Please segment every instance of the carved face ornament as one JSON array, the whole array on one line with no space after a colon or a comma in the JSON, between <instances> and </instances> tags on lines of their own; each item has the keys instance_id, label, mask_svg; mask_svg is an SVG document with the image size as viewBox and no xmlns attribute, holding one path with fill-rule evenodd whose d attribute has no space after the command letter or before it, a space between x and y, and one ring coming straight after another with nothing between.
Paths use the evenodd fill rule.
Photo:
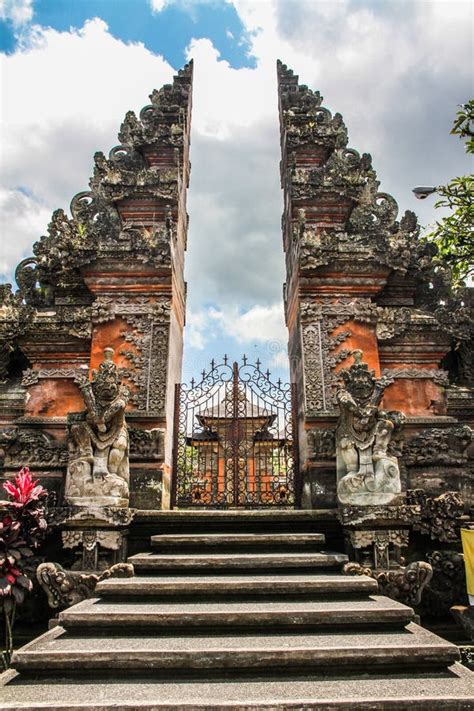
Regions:
<instances>
[{"instance_id":1,"label":"carved face ornament","mask_svg":"<svg viewBox=\"0 0 474 711\"><path fill-rule=\"evenodd\" d=\"M92 386L94 393L98 402L109 403L113 401L117 396L119 392L119 382L117 368L113 361L113 349L107 347L104 351L104 360L101 364L98 371L94 371Z\"/></svg>"}]
</instances>

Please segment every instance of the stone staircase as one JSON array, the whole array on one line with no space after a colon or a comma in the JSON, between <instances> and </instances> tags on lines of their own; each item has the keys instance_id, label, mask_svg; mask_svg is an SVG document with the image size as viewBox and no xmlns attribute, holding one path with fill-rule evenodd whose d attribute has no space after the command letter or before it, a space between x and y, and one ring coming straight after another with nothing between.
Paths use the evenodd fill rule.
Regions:
<instances>
[{"instance_id":1,"label":"stone staircase","mask_svg":"<svg viewBox=\"0 0 474 711\"><path fill-rule=\"evenodd\" d=\"M324 535L308 531L299 512L267 515L220 513L221 527L214 518L213 529L190 514L173 525L159 525L163 533L151 537L151 551L129 557L136 570L135 578L109 579L98 584L96 599L84 601L61 613L60 624L15 653L12 668L2 676L0 709L137 709L431 709L474 709L474 675L458 663L458 648L414 624L412 609L377 594L376 581L364 576L344 576L339 573L346 556L324 550Z\"/></svg>"}]
</instances>

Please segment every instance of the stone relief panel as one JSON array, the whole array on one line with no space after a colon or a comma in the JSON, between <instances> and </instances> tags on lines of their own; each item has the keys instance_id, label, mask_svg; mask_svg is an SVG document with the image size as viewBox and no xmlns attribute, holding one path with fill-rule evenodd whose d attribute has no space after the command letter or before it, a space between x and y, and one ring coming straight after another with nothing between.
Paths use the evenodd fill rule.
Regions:
<instances>
[{"instance_id":1,"label":"stone relief panel","mask_svg":"<svg viewBox=\"0 0 474 711\"><path fill-rule=\"evenodd\" d=\"M131 327L131 331L125 331L121 334L125 342L119 353L128 360L130 367L120 368L121 377L130 384L130 402L137 410L163 417L165 408L167 371L169 347L169 324L171 308L171 301L167 297L152 302L146 297L121 297L114 299L101 295L93 304L93 314L94 322L100 324L120 317Z\"/></svg>"},{"instance_id":2,"label":"stone relief panel","mask_svg":"<svg viewBox=\"0 0 474 711\"><path fill-rule=\"evenodd\" d=\"M404 446L404 460L407 465L412 466L439 465L457 466L466 464L468 460L467 450L472 440L472 429L466 425L457 425L444 428L433 427L422 431L406 442Z\"/></svg>"},{"instance_id":3,"label":"stone relief panel","mask_svg":"<svg viewBox=\"0 0 474 711\"><path fill-rule=\"evenodd\" d=\"M413 524L414 529L428 535L433 539L443 542L452 542L459 541L460 518L464 510L464 505L461 497L456 491L448 491L437 497L430 497L421 489L407 491L407 504L419 507L420 514Z\"/></svg>"},{"instance_id":4,"label":"stone relief panel","mask_svg":"<svg viewBox=\"0 0 474 711\"><path fill-rule=\"evenodd\" d=\"M49 435L36 429L21 429L17 427L0 429L0 445L5 451L5 458L4 463L6 467L13 468L27 466L60 468L66 465L68 461L68 455L67 444L54 439Z\"/></svg>"},{"instance_id":5,"label":"stone relief panel","mask_svg":"<svg viewBox=\"0 0 474 711\"><path fill-rule=\"evenodd\" d=\"M301 301L300 308L302 323L302 341L304 357L304 381L307 415L316 414L321 411L334 410L338 407L336 396L339 376L335 369L337 365L350 355L351 351L345 348L338 349L352 334L349 328L335 335L333 330L351 320L363 323L371 323L375 321L378 307L368 299L342 298L335 302L329 301L317 302L306 300Z\"/></svg>"}]
</instances>

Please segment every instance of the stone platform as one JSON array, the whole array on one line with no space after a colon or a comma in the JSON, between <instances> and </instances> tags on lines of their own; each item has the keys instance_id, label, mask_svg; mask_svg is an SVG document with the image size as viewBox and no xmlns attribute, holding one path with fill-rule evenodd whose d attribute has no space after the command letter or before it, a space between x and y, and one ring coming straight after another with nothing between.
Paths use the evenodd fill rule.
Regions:
<instances>
[{"instance_id":1,"label":"stone platform","mask_svg":"<svg viewBox=\"0 0 474 711\"><path fill-rule=\"evenodd\" d=\"M301 532L296 516L278 516L278 532L272 535L270 515L252 517L252 531L243 533L238 515L219 512L223 531L207 530L208 511L192 534L188 529L201 517L173 511L167 528L165 516L151 539L149 551L129 557L137 572L134 578L105 580L97 585L97 597L78 604L59 614L60 624L15 653L12 668L1 677L0 708L9 711L20 709L97 709L101 710L164 709L435 709L473 709L474 674L458 663L458 648L414 624L412 609L377 594L377 582L365 576L344 576L339 572L347 556L324 550L324 536L308 530L308 517L301 517ZM185 522L185 533L175 533L176 518Z\"/></svg>"}]
</instances>

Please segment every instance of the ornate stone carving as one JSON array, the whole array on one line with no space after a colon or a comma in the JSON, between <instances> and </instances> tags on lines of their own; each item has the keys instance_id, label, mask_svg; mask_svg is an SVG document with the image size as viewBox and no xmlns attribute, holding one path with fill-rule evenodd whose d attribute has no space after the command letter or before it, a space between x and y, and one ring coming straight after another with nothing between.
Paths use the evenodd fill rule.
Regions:
<instances>
[{"instance_id":1,"label":"ornate stone carving","mask_svg":"<svg viewBox=\"0 0 474 711\"><path fill-rule=\"evenodd\" d=\"M404 378L411 379L431 379L436 384L443 386L447 386L449 382L448 375L446 371L439 369L417 368L412 367L408 368L404 368L382 369L382 375L392 380Z\"/></svg>"},{"instance_id":2,"label":"ornate stone carving","mask_svg":"<svg viewBox=\"0 0 474 711\"><path fill-rule=\"evenodd\" d=\"M169 345L169 326L151 321L147 317L142 317L139 322L137 317L136 329L132 332L123 334L127 344L131 344L133 348L122 347L120 353L128 359L132 367L121 369L121 376L137 387L131 394L131 400L138 410L144 410L148 413L163 416L165 408L167 366Z\"/></svg>"},{"instance_id":3,"label":"ornate stone carving","mask_svg":"<svg viewBox=\"0 0 474 711\"><path fill-rule=\"evenodd\" d=\"M106 579L115 578L134 577L133 565L122 563L116 564L99 574L77 572L66 570L57 563L47 562L39 565L36 572L37 580L48 597L48 603L51 608L59 608L68 607L93 596L97 583Z\"/></svg>"},{"instance_id":4,"label":"ornate stone carving","mask_svg":"<svg viewBox=\"0 0 474 711\"><path fill-rule=\"evenodd\" d=\"M312 429L307 431L308 453L308 458L317 460L324 459L333 459L336 455L336 450L335 429Z\"/></svg>"},{"instance_id":5,"label":"ornate stone carving","mask_svg":"<svg viewBox=\"0 0 474 711\"><path fill-rule=\"evenodd\" d=\"M137 428L129 428L130 446L130 460L163 460L164 456L164 429L155 428L148 430Z\"/></svg>"},{"instance_id":6,"label":"ornate stone carving","mask_svg":"<svg viewBox=\"0 0 474 711\"><path fill-rule=\"evenodd\" d=\"M128 112L120 129L119 138L122 144L135 148L156 144L182 150L184 146L184 138L189 122L188 115L190 108L190 92L193 70L192 60L178 72L178 76L172 84L166 85L159 90L154 90L150 96L151 104L141 110L139 119L132 110Z\"/></svg>"},{"instance_id":7,"label":"ornate stone carving","mask_svg":"<svg viewBox=\"0 0 474 711\"><path fill-rule=\"evenodd\" d=\"M347 131L340 114L331 115L329 111L321 106L323 98L318 91L312 91L306 86L298 86L297 78L289 68L279 61L277 66L279 85L279 93L282 121L284 125L286 137L286 143L289 150L309 144L336 147L344 147L347 143Z\"/></svg>"},{"instance_id":8,"label":"ornate stone carving","mask_svg":"<svg viewBox=\"0 0 474 711\"><path fill-rule=\"evenodd\" d=\"M411 319L412 310L408 308L379 307L376 331L377 338L381 340L387 340L404 333L409 328Z\"/></svg>"},{"instance_id":9,"label":"ornate stone carving","mask_svg":"<svg viewBox=\"0 0 474 711\"><path fill-rule=\"evenodd\" d=\"M466 588L465 568L463 556L460 552L451 550L434 550L426 556L433 570L433 576L423 595L421 613L428 617L441 617L449 615L451 606L461 604L468 604Z\"/></svg>"},{"instance_id":10,"label":"ornate stone carving","mask_svg":"<svg viewBox=\"0 0 474 711\"><path fill-rule=\"evenodd\" d=\"M428 497L422 489L407 491L407 503L416 505L420 507L420 516L414 522L414 528L441 542L451 542L459 540L459 520L463 513L463 502L459 494L453 491L449 491L435 498Z\"/></svg>"},{"instance_id":11,"label":"ornate stone carving","mask_svg":"<svg viewBox=\"0 0 474 711\"><path fill-rule=\"evenodd\" d=\"M129 390L120 384L117 368L113 361L113 350L107 347L104 352L104 359L98 371L92 371L92 382L84 378L78 381L87 408L83 420L73 424L70 429L69 446L70 455L67 475L65 496L69 503L76 504L101 503L105 505L127 506L129 494L129 451L128 430L125 418L125 409L128 402Z\"/></svg>"},{"instance_id":12,"label":"ornate stone carving","mask_svg":"<svg viewBox=\"0 0 474 711\"><path fill-rule=\"evenodd\" d=\"M373 505L390 503L401 490L400 474L397 459L386 452L395 426L400 426L402 418L400 413L387 413L378 409L386 386L391 382L383 378L376 380L373 371L369 371L368 366L362 362L362 351L354 351L354 365L341 373L346 386L337 393L340 412L336 433L337 451L337 492L339 500L344 504Z\"/></svg>"},{"instance_id":13,"label":"ornate stone carving","mask_svg":"<svg viewBox=\"0 0 474 711\"><path fill-rule=\"evenodd\" d=\"M64 467L68 461L67 443L55 440L49 435L37 430L16 428L6 428L0 431L0 443L5 449L5 466L12 467L32 466L45 467Z\"/></svg>"},{"instance_id":14,"label":"ornate stone carving","mask_svg":"<svg viewBox=\"0 0 474 711\"><path fill-rule=\"evenodd\" d=\"M151 302L147 297L138 297L131 299L130 297L120 296L116 298L101 295L94 300L92 307L92 317L95 322L100 323L110 321L118 317L122 317L126 321L132 325L136 325L141 323L140 317L146 315L153 321L161 321L166 322L169 320L171 309L171 302L169 298L161 298Z\"/></svg>"},{"instance_id":15,"label":"ornate stone carving","mask_svg":"<svg viewBox=\"0 0 474 711\"><path fill-rule=\"evenodd\" d=\"M408 546L409 534L408 530L380 529L366 530L349 529L348 532L350 542L357 554L361 553L360 557L371 564L371 566L377 569L388 569L394 565L399 566L401 555L401 548Z\"/></svg>"},{"instance_id":16,"label":"ornate stone carving","mask_svg":"<svg viewBox=\"0 0 474 711\"><path fill-rule=\"evenodd\" d=\"M131 364L131 368L121 368L120 373L121 377L130 383L130 400L138 410L145 410L149 414L163 416L165 407L167 363L169 348L169 325L171 302L169 298L162 298L152 302L143 297L132 298L123 296L116 299L102 295L95 300L92 308L93 320L99 324L119 317L126 321L134 330L122 333L126 344L119 351Z\"/></svg>"},{"instance_id":17,"label":"ornate stone carving","mask_svg":"<svg viewBox=\"0 0 474 711\"><path fill-rule=\"evenodd\" d=\"M337 515L339 520L344 527L353 526L373 526L381 522L387 522L392 525L411 524L420 518L421 514L421 506L413 503L408 504L391 505L373 506L361 506L345 505L340 507Z\"/></svg>"},{"instance_id":18,"label":"ornate stone carving","mask_svg":"<svg viewBox=\"0 0 474 711\"><path fill-rule=\"evenodd\" d=\"M0 284L0 383L7 382L10 360L15 348L16 339L24 333L32 317L32 309L22 301L21 293L13 294L11 284Z\"/></svg>"},{"instance_id":19,"label":"ornate stone carving","mask_svg":"<svg viewBox=\"0 0 474 711\"><path fill-rule=\"evenodd\" d=\"M192 80L192 64L188 64L180 73L173 83L152 94L152 104L143 108L139 119L131 112L127 113L119 138L123 144L112 149L107 160L101 152L96 154L94 174L90 182L91 190L78 193L71 202L71 219L61 209L54 212L46 235L33 246L33 256L19 263L16 274L21 297L29 306L40 309L54 305L57 295L66 287L76 289L84 286L78 269L98 259L126 260L130 258L157 267L171 267L171 248L177 237L177 225L172 213L178 206L183 177L180 171L189 130L190 95ZM156 202L156 211L142 220L131 218L123 222L115 204L130 198ZM162 150L169 146L178 150L166 166L149 162L144 148L152 149L158 146Z\"/></svg>"},{"instance_id":20,"label":"ornate stone carving","mask_svg":"<svg viewBox=\"0 0 474 711\"><path fill-rule=\"evenodd\" d=\"M128 526L132 521L134 517L134 511L128 508L112 506L100 506L96 505L82 506L61 506L51 510L48 516L48 521L51 526L59 527L72 522L79 523L84 525L99 524L106 526L123 527Z\"/></svg>"},{"instance_id":21,"label":"ornate stone carving","mask_svg":"<svg viewBox=\"0 0 474 711\"><path fill-rule=\"evenodd\" d=\"M48 369L28 369L23 371L22 384L23 387L27 387L38 383L40 379L62 378L75 380L81 376L83 372L80 368L50 368Z\"/></svg>"},{"instance_id":22,"label":"ornate stone carving","mask_svg":"<svg viewBox=\"0 0 474 711\"><path fill-rule=\"evenodd\" d=\"M316 190L320 194L325 192L332 193L336 191L343 192L345 196L357 199L369 179L373 178L375 174L371 167L371 155L365 154L361 157L355 149L337 148L323 165L313 168L293 168L291 176L291 193L294 200L307 200L313 197Z\"/></svg>"},{"instance_id":23,"label":"ornate stone carving","mask_svg":"<svg viewBox=\"0 0 474 711\"><path fill-rule=\"evenodd\" d=\"M472 430L468 425L461 426L457 425L444 428L429 428L416 435L404 444L404 463L410 466L443 465L453 466L458 465L464 465L467 461L467 449L472 439Z\"/></svg>"},{"instance_id":24,"label":"ornate stone carving","mask_svg":"<svg viewBox=\"0 0 474 711\"><path fill-rule=\"evenodd\" d=\"M351 320L361 323L375 322L377 315L377 306L368 299L342 298L335 302L327 300L320 302L301 300L300 309L302 321L302 334L304 354L306 410L308 414L315 414L320 411L335 410L337 406L336 395L339 377L334 368L350 355L350 350L340 347L352 334L351 328L347 328L334 335L335 329Z\"/></svg>"},{"instance_id":25,"label":"ornate stone carving","mask_svg":"<svg viewBox=\"0 0 474 711\"><path fill-rule=\"evenodd\" d=\"M90 529L92 530L80 529L67 529L62 532L62 541L64 548L75 548L81 545L88 550L93 550L97 544L110 550L119 550L122 544L122 533L119 531Z\"/></svg>"},{"instance_id":26,"label":"ornate stone carving","mask_svg":"<svg viewBox=\"0 0 474 711\"><path fill-rule=\"evenodd\" d=\"M401 602L410 606L420 604L423 592L429 583L433 575L433 570L431 565L424 561L416 561L411 563L407 566L391 570L375 570L370 567L364 566L355 562L350 562L344 565L343 570L343 574L350 575L366 575L375 579L379 586L379 593Z\"/></svg>"},{"instance_id":27,"label":"ornate stone carving","mask_svg":"<svg viewBox=\"0 0 474 711\"><path fill-rule=\"evenodd\" d=\"M64 548L74 549L77 561L72 565L72 569L79 570L103 570L111 564L123 561L126 557L126 543L127 531L123 529L118 530L104 529L95 528L69 528L62 531L61 535Z\"/></svg>"}]
</instances>

